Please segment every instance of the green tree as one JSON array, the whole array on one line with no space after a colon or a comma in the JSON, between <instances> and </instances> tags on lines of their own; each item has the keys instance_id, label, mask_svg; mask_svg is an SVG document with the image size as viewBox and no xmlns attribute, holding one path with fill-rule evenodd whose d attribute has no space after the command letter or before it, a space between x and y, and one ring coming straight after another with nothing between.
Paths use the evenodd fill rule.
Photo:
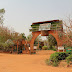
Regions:
<instances>
[{"instance_id":1,"label":"green tree","mask_svg":"<svg viewBox=\"0 0 72 72\"><path fill-rule=\"evenodd\" d=\"M26 40L26 37L24 33L22 33L21 32L22 38Z\"/></svg>"},{"instance_id":2,"label":"green tree","mask_svg":"<svg viewBox=\"0 0 72 72\"><path fill-rule=\"evenodd\" d=\"M29 34L26 39L28 40L26 41L31 41L32 37L32 34Z\"/></svg>"},{"instance_id":3,"label":"green tree","mask_svg":"<svg viewBox=\"0 0 72 72\"><path fill-rule=\"evenodd\" d=\"M50 49L51 48L53 47L51 46L56 46L57 44L57 42L55 38L54 38L50 33L48 37L46 37L48 41L49 45L48 43Z\"/></svg>"},{"instance_id":4,"label":"green tree","mask_svg":"<svg viewBox=\"0 0 72 72\"><path fill-rule=\"evenodd\" d=\"M34 44L35 45L39 44L37 43L39 42L43 41L42 40L41 36L39 36L35 39Z\"/></svg>"},{"instance_id":5,"label":"green tree","mask_svg":"<svg viewBox=\"0 0 72 72\"><path fill-rule=\"evenodd\" d=\"M3 20L3 15L5 12L5 10L4 9L0 9L0 24L3 24L4 18Z\"/></svg>"},{"instance_id":6,"label":"green tree","mask_svg":"<svg viewBox=\"0 0 72 72\"><path fill-rule=\"evenodd\" d=\"M34 45L38 44L38 41L42 41L41 36L39 36L35 39L34 44ZM32 37L32 34L29 34L27 37L27 41L31 41Z\"/></svg>"}]
</instances>

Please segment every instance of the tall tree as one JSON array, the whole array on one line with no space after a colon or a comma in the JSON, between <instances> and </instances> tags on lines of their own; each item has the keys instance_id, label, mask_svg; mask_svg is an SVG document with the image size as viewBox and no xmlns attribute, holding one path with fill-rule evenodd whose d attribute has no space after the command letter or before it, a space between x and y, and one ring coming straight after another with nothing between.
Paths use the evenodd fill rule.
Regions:
<instances>
[{"instance_id":1,"label":"tall tree","mask_svg":"<svg viewBox=\"0 0 72 72\"><path fill-rule=\"evenodd\" d=\"M3 17L3 13L4 15L5 11L4 9L0 9L0 24L3 24L4 18Z\"/></svg>"}]
</instances>

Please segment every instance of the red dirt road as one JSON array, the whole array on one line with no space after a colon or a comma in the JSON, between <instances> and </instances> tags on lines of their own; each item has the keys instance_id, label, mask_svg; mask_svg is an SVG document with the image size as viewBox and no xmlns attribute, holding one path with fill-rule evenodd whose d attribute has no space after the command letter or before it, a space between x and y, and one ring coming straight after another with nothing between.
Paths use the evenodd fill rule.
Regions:
<instances>
[{"instance_id":1,"label":"red dirt road","mask_svg":"<svg viewBox=\"0 0 72 72\"><path fill-rule=\"evenodd\" d=\"M71 68L63 67L55 67L49 66L45 64L45 59L48 59L53 52L54 54L54 51L53 51L47 50L49 51L38 51L37 54L30 55L28 54L4 54L0 53L0 72L72 72L72 68L70 67Z\"/></svg>"}]
</instances>

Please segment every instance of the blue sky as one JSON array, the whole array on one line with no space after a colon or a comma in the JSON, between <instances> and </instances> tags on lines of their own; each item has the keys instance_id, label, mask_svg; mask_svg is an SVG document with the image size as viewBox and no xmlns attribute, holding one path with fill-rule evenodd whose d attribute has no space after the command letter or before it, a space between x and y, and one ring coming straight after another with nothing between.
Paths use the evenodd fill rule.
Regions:
<instances>
[{"instance_id":1,"label":"blue sky","mask_svg":"<svg viewBox=\"0 0 72 72\"><path fill-rule=\"evenodd\" d=\"M30 34L29 30L30 26L33 22L44 21L56 19L65 19L66 17L67 16L72 14L72 0L0 0L0 9L3 8L5 8L6 11L4 15L5 21L4 20L4 25L9 27L12 28L10 27L14 28L15 31L21 33L25 33L26 36Z\"/></svg>"}]
</instances>

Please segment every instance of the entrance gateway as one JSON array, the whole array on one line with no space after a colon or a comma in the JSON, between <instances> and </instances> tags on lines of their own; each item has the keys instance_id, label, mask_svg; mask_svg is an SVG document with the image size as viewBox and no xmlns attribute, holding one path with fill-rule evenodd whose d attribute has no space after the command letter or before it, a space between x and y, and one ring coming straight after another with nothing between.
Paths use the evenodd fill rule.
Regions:
<instances>
[{"instance_id":1,"label":"entrance gateway","mask_svg":"<svg viewBox=\"0 0 72 72\"><path fill-rule=\"evenodd\" d=\"M63 45L62 47L63 43L62 39L60 39L58 35L60 33L58 32L63 32L63 25L62 20L53 20L49 21L47 21L32 23L31 28L31 29L28 30L31 32L32 32L32 38L30 42L29 40L29 42L23 39L15 41L13 41L15 44L15 48L17 48L17 54L18 52L18 48L19 50L21 46L22 52L23 53L25 54L28 53L26 54L30 53L34 53L37 51L35 50L34 49L34 42L38 35L39 36L41 33L41 36L48 36L50 34L55 38L57 42L58 50L59 50L63 49ZM13 52L13 49L12 50Z\"/></svg>"},{"instance_id":2,"label":"entrance gateway","mask_svg":"<svg viewBox=\"0 0 72 72\"><path fill-rule=\"evenodd\" d=\"M32 22L31 29L29 29L32 33L33 37L32 35L32 40L28 43L30 43L30 52L33 53L34 51L34 42L37 36L39 36L41 33L41 36L48 36L50 34L55 37L55 38L57 42L58 50L60 48L61 50L61 46L63 50L62 44L63 46L63 42L62 39L59 38L58 34L59 32L63 32L63 25L62 20L52 20L50 21L46 21L33 23Z\"/></svg>"}]
</instances>

